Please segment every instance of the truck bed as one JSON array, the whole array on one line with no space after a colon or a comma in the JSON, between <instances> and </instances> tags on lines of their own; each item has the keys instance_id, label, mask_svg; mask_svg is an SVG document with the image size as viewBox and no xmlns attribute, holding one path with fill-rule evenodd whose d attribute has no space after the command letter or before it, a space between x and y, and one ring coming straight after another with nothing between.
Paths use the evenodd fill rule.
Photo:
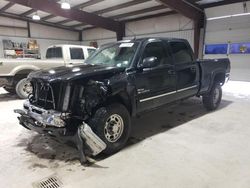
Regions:
<instances>
[{"instance_id":1,"label":"truck bed","mask_svg":"<svg viewBox=\"0 0 250 188\"><path fill-rule=\"evenodd\" d=\"M14 76L19 69L36 70L49 68L61 66L65 66L63 65L65 64L63 59L53 59L49 60L45 59L41 60L42 59L0 59L1 65L1 69L0 76Z\"/></svg>"},{"instance_id":2,"label":"truck bed","mask_svg":"<svg viewBox=\"0 0 250 188\"><path fill-rule=\"evenodd\" d=\"M225 77L229 78L230 68L231 70L230 62L228 58L223 58L219 59L209 59L199 60L198 63L200 67L200 89L199 94L201 94L205 93L211 88L213 80L214 80L214 76L219 73Z\"/></svg>"}]
</instances>

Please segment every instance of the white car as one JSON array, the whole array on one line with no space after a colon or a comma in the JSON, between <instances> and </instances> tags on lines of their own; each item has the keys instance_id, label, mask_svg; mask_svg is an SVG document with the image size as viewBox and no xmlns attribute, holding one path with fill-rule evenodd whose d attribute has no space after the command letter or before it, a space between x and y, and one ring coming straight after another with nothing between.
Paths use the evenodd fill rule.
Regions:
<instances>
[{"instance_id":1,"label":"white car","mask_svg":"<svg viewBox=\"0 0 250 188\"><path fill-rule=\"evenodd\" d=\"M62 66L71 66L84 63L84 60L93 53L97 50L93 47L88 46L72 45L55 45L51 46L47 49L46 55L46 59L0 59L0 87L4 87L5 90L11 93L15 93L21 98L27 98L32 88L30 84L26 78L29 73L33 71L36 71L41 69L45 69Z\"/></svg>"}]
</instances>

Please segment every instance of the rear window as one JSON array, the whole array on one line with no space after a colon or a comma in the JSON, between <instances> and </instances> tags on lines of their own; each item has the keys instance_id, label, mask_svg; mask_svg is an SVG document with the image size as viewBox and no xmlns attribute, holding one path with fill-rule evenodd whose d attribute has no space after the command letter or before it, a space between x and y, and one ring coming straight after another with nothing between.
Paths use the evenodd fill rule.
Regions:
<instances>
[{"instance_id":1,"label":"rear window","mask_svg":"<svg viewBox=\"0 0 250 188\"><path fill-rule=\"evenodd\" d=\"M71 59L84 59L83 49L81 48L70 48L70 51Z\"/></svg>"},{"instance_id":2,"label":"rear window","mask_svg":"<svg viewBox=\"0 0 250 188\"><path fill-rule=\"evenodd\" d=\"M62 52L62 48L60 47L55 47L47 49L46 58L48 59L59 58L63 58Z\"/></svg>"},{"instance_id":3,"label":"rear window","mask_svg":"<svg viewBox=\"0 0 250 188\"><path fill-rule=\"evenodd\" d=\"M178 41L173 41L175 42L170 42L170 44L175 62L177 64L187 63L192 61L193 59L192 54L191 54L189 46L184 42Z\"/></svg>"}]
</instances>

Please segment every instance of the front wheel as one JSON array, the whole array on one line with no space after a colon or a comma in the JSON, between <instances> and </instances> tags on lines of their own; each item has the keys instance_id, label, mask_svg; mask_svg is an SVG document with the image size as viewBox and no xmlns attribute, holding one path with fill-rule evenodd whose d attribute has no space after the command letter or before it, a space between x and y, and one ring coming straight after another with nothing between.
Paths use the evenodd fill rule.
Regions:
<instances>
[{"instance_id":1,"label":"front wheel","mask_svg":"<svg viewBox=\"0 0 250 188\"><path fill-rule=\"evenodd\" d=\"M216 84L214 84L214 85L209 93L203 96L203 103L205 108L209 111L216 110L219 106L221 102L222 96L222 89L220 84L218 83Z\"/></svg>"},{"instance_id":2,"label":"front wheel","mask_svg":"<svg viewBox=\"0 0 250 188\"><path fill-rule=\"evenodd\" d=\"M16 94L17 94L19 98L24 99L28 98L29 94L33 93L32 92L32 87L31 83L26 79L28 78L24 78L24 79L19 80L16 85L15 90L16 90Z\"/></svg>"},{"instance_id":3,"label":"front wheel","mask_svg":"<svg viewBox=\"0 0 250 188\"><path fill-rule=\"evenodd\" d=\"M93 117L88 122L91 127L96 134L105 142L107 146L103 153L108 154L112 154L118 151L125 146L126 143L130 135L131 126L130 119L130 115L125 106L124 106L120 104L112 104L105 107L102 107L98 109Z\"/></svg>"}]
</instances>

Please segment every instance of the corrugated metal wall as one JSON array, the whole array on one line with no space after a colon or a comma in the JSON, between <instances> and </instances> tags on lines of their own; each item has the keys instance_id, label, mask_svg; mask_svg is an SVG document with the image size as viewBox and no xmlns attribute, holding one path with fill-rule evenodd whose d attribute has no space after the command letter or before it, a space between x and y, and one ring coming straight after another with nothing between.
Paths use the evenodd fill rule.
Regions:
<instances>
[{"instance_id":1,"label":"corrugated metal wall","mask_svg":"<svg viewBox=\"0 0 250 188\"><path fill-rule=\"evenodd\" d=\"M167 37L182 38L187 39L190 43L193 48L194 35L193 37L194 30L193 32L193 22L187 18L178 14L174 15L166 16L144 20L126 23L126 35L125 39L133 38L135 35L137 38L146 37ZM112 42L116 41L116 37L115 33L98 28L83 31L83 40L84 38L83 44L88 45L92 41L97 41L99 46L105 43Z\"/></svg>"}]
</instances>

